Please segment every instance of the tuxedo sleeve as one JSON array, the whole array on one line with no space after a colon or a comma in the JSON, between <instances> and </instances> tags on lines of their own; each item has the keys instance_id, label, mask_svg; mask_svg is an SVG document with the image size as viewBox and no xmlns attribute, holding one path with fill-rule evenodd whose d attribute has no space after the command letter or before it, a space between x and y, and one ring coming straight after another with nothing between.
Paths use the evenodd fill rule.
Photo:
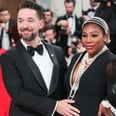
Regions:
<instances>
[{"instance_id":1,"label":"tuxedo sleeve","mask_svg":"<svg viewBox=\"0 0 116 116\"><path fill-rule=\"evenodd\" d=\"M23 74L22 76L19 70L17 70L16 64L15 66L15 61L9 56L5 54L2 56L1 57L1 65L3 74L3 78L6 88L8 92L11 97L12 101L12 103L20 108L23 107L21 108L26 108L27 110L32 111L36 113L41 114L45 116L51 116L54 111L56 104L57 101L49 98L48 96L47 98L47 94L45 97L40 96L27 88L23 85L25 85L23 80Z\"/></svg>"}]
</instances>

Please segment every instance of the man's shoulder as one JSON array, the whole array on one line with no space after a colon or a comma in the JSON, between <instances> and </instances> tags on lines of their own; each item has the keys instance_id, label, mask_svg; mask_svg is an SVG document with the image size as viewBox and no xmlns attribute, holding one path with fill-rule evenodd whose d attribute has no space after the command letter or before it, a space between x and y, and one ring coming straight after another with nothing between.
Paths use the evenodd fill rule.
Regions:
<instances>
[{"instance_id":1,"label":"man's shoulder","mask_svg":"<svg viewBox=\"0 0 116 116\"><path fill-rule=\"evenodd\" d=\"M66 13L65 15L59 16L58 15L57 20L67 19L66 18Z\"/></svg>"},{"instance_id":2,"label":"man's shoulder","mask_svg":"<svg viewBox=\"0 0 116 116\"><path fill-rule=\"evenodd\" d=\"M46 42L44 42L44 44L54 50L58 50L62 48L61 47L53 44L50 44Z\"/></svg>"},{"instance_id":3,"label":"man's shoulder","mask_svg":"<svg viewBox=\"0 0 116 116\"><path fill-rule=\"evenodd\" d=\"M11 48L4 53L5 55L10 56L15 53L16 49L16 47L13 47Z\"/></svg>"},{"instance_id":4,"label":"man's shoulder","mask_svg":"<svg viewBox=\"0 0 116 116\"><path fill-rule=\"evenodd\" d=\"M44 42L45 46L48 47L56 53L60 53L63 54L63 49L59 46L53 44L49 44Z\"/></svg>"},{"instance_id":5,"label":"man's shoulder","mask_svg":"<svg viewBox=\"0 0 116 116\"><path fill-rule=\"evenodd\" d=\"M14 53L15 49L16 48L12 48L8 50L3 53L0 57L0 62L4 61L2 62L7 61L9 62L9 60L14 59L16 59L14 57L16 53L15 51Z\"/></svg>"}]
</instances>

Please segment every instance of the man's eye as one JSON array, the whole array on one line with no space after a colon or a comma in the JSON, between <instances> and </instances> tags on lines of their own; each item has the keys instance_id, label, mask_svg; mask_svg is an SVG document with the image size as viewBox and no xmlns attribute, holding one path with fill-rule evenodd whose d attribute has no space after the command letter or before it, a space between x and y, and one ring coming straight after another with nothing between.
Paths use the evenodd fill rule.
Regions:
<instances>
[{"instance_id":1,"label":"man's eye","mask_svg":"<svg viewBox=\"0 0 116 116\"><path fill-rule=\"evenodd\" d=\"M20 23L24 22L22 20L18 20L19 24Z\"/></svg>"},{"instance_id":2,"label":"man's eye","mask_svg":"<svg viewBox=\"0 0 116 116\"><path fill-rule=\"evenodd\" d=\"M33 20L29 20L29 22L35 22Z\"/></svg>"}]
</instances>

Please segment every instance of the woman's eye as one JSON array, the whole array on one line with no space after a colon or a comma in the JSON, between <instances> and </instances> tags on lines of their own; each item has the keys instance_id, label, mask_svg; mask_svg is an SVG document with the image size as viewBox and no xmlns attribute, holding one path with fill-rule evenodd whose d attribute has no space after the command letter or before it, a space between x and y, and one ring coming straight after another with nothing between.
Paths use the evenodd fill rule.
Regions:
<instances>
[{"instance_id":1,"label":"woman's eye","mask_svg":"<svg viewBox=\"0 0 116 116\"><path fill-rule=\"evenodd\" d=\"M97 34L93 34L92 37L97 37L99 35Z\"/></svg>"},{"instance_id":2,"label":"woman's eye","mask_svg":"<svg viewBox=\"0 0 116 116\"><path fill-rule=\"evenodd\" d=\"M83 34L82 33L82 37L87 37L87 35Z\"/></svg>"}]
</instances>

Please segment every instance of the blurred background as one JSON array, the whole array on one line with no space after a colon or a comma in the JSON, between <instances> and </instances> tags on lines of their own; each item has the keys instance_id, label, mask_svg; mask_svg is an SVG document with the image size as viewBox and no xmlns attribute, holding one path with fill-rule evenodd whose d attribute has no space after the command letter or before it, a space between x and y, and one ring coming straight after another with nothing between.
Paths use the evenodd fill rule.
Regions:
<instances>
[{"instance_id":1,"label":"blurred background","mask_svg":"<svg viewBox=\"0 0 116 116\"><path fill-rule=\"evenodd\" d=\"M64 4L64 0L34 0L35 2L41 5L45 8L50 8L54 13L54 21L58 15L59 16L60 16L64 14L65 12ZM16 19L17 13L17 8L20 2L24 1L22 0L14 0L16 1L12 0L0 0L0 7L4 7L9 9L9 11L11 14L12 18ZM82 12L82 10L86 10L89 6L90 8L89 0L76 0L77 3L76 4L75 13L79 16L81 16Z\"/></svg>"}]
</instances>

